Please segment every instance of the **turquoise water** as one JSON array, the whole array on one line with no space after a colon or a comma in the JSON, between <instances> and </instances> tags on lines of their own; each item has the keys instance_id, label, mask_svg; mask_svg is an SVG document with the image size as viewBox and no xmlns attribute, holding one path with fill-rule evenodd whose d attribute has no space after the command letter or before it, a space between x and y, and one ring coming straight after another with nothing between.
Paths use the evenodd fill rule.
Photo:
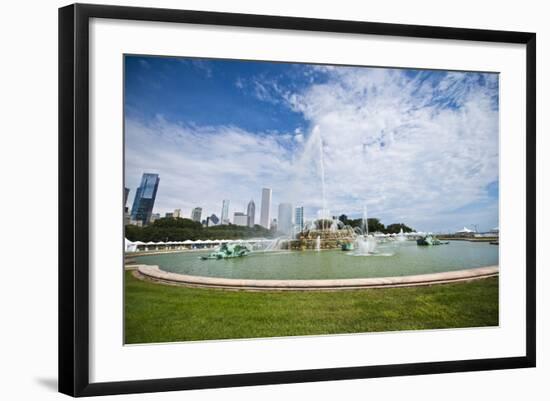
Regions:
<instances>
[{"instance_id":1,"label":"turquoise water","mask_svg":"<svg viewBox=\"0 0 550 401\"><path fill-rule=\"evenodd\" d=\"M488 244L463 241L452 241L447 245L418 247L412 240L402 243L379 244L376 249L377 255L355 256L351 253L338 250L322 251L290 251L256 252L244 257L224 260L200 260L199 256L210 253L199 251L174 253L159 255L139 256L135 258L137 263L155 265L166 271L199 276L248 279L314 279L359 278L397 276L449 271L492 265L498 265L498 246Z\"/></svg>"}]
</instances>

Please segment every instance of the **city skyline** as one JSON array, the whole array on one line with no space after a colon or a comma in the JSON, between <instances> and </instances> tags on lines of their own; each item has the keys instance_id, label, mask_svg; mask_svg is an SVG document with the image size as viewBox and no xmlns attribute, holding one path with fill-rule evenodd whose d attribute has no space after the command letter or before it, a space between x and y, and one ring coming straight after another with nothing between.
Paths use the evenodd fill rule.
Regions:
<instances>
[{"instance_id":1,"label":"city skyline","mask_svg":"<svg viewBox=\"0 0 550 401\"><path fill-rule=\"evenodd\" d=\"M231 199L229 217L235 212L246 212L248 201L262 202L261 188L272 188L270 215L277 215L277 205L287 202L304 205L304 220L313 219L321 206L318 152L323 152L328 207L333 215L344 213L351 217L359 217L364 204L368 205L369 215L386 223L403 222L422 231L452 230L475 225L482 231L498 226L498 74L323 66L314 65L126 56L125 84L126 187L137 188L142 172L155 172L163 177L155 208L161 214L180 208L184 216L200 204L205 215L220 214L220 200ZM150 91L163 96L143 96Z\"/></svg>"},{"instance_id":2,"label":"city skyline","mask_svg":"<svg viewBox=\"0 0 550 401\"><path fill-rule=\"evenodd\" d=\"M278 232L287 235L292 235L296 232L302 231L307 223L319 218L319 216L308 221L304 220L304 206L295 206L291 203L283 202L278 204L277 209L277 218L270 219L270 228L272 228L274 223ZM202 224L207 227L218 225L227 224L252 227L255 225L262 225L255 223L255 203L252 198L248 203L246 213L239 211L233 211L233 219L227 217L225 222L214 213L201 220L202 207L194 207L191 211L191 216L187 218ZM176 209L172 212L165 212L165 218L185 218L182 214L182 209ZM223 199L222 204L222 216L229 211L230 200ZM144 226L161 218L161 214L150 212L150 222L145 222ZM268 194L267 200L271 199L271 188L262 188L262 194ZM142 182L146 182L152 176L157 174L143 173ZM127 200L130 190L125 187L124 198L124 205L126 205ZM454 229L442 230L439 232L461 232L466 229L466 224L462 230L455 231ZM471 224L472 230L469 232L479 232L477 224ZM499 230L498 226L487 230L481 230L487 232L492 232ZM148 206L154 212L154 198L153 203ZM157 176L156 189L158 188L159 177ZM339 215L331 215L332 218L339 218ZM405 224L405 222L391 223L392 224ZM135 224L130 220L127 224ZM351 217L344 212L341 214ZM375 215L370 217L378 219ZM388 222L379 221L384 224ZM144 222L140 221L140 225Z\"/></svg>"},{"instance_id":3,"label":"city skyline","mask_svg":"<svg viewBox=\"0 0 550 401\"><path fill-rule=\"evenodd\" d=\"M218 223L214 221L214 225L226 223L240 225L246 225L251 228L256 224L255 213L255 203L253 198L248 202L245 213L241 211L233 211L233 219L229 219L230 213L230 200L224 199L222 202L222 209ZM203 210L201 206L196 206L191 209L189 217L185 217L181 208L177 208L172 211L164 211L164 217L168 218L188 218L197 222L206 222L207 220L201 218ZM163 214L159 212L155 212L154 202L155 200L153 196L152 202L147 203L149 210L149 221L141 220L142 224L147 224L159 218ZM140 194L141 187L151 179L154 178L156 181L155 194L158 189L160 178L157 174L147 173L143 173L142 178L142 185L136 189L136 194ZM262 188L262 194L268 194L268 198L264 204L270 207L271 192L271 188ZM126 207L127 200L132 189L125 187L124 196L124 206ZM218 217L214 212L207 218ZM239 218L246 217L246 224ZM137 205L142 200L134 199ZM134 215L133 210L130 210L130 216ZM301 215L303 215L303 207L301 207ZM266 219L272 214L267 213ZM236 218L240 220L237 222Z\"/></svg>"}]
</instances>

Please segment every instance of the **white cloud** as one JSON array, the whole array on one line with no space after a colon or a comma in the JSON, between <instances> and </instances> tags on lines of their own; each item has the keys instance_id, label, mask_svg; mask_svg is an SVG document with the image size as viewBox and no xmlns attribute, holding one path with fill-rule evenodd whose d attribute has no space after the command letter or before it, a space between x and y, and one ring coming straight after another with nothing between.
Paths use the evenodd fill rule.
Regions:
<instances>
[{"instance_id":1,"label":"white cloud","mask_svg":"<svg viewBox=\"0 0 550 401\"><path fill-rule=\"evenodd\" d=\"M422 230L452 229L475 223L489 227L498 225L497 203L489 198L485 187L498 179L498 112L495 108L493 75L480 82L477 75L452 73L437 81L427 79L424 73L411 78L401 70L319 67L314 72L326 74L323 83L310 85L301 91L291 93L276 82L254 80L255 96L269 102L283 102L302 115L311 127L291 134L271 133L250 133L236 127L201 127L185 126L159 118L147 124L128 119L126 126L126 160L127 184L134 190L143 171L158 172L161 177L156 209L165 211L183 207L186 214L195 206L203 206L207 213L220 213L222 199L231 199L233 210L243 211L251 197L259 205L261 187L273 187L274 211L278 202L289 201L304 205L309 215L322 206L319 171L320 148L322 144L326 177L327 204L333 213L359 213L366 202L372 216L381 217L386 224L402 221Z\"/></svg>"},{"instance_id":2,"label":"white cloud","mask_svg":"<svg viewBox=\"0 0 550 401\"><path fill-rule=\"evenodd\" d=\"M459 224L460 215L447 216L449 211L463 208L473 203L488 201L486 188L489 183L498 180L498 112L493 108L492 97L495 91L477 83L477 76L460 73L451 73L434 86L432 82L419 83L419 78L408 78L402 70L345 68L327 70L330 77L326 83L312 86L302 93L288 98L291 106L317 127L323 142L329 201L332 209L360 211L362 202L366 202L373 214L394 221L403 221L419 226L427 225L443 229L434 222L435 215L453 225ZM479 218L485 221L497 219L496 202ZM454 107L441 107L437 104L453 101ZM356 205L350 204L349 198L357 199ZM316 137L310 136L309 141L319 141ZM465 225L476 221L465 221Z\"/></svg>"}]
</instances>

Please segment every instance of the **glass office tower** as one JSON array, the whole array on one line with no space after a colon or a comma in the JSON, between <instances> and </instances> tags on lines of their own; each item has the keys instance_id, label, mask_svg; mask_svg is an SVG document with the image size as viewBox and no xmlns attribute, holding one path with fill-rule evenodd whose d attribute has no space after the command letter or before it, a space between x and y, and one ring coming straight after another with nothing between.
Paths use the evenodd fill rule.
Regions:
<instances>
[{"instance_id":1,"label":"glass office tower","mask_svg":"<svg viewBox=\"0 0 550 401\"><path fill-rule=\"evenodd\" d=\"M132 220L141 221L144 226L149 223L153 209L159 183L160 180L158 174L143 173L141 184L137 189L132 208L131 216Z\"/></svg>"},{"instance_id":2,"label":"glass office tower","mask_svg":"<svg viewBox=\"0 0 550 401\"><path fill-rule=\"evenodd\" d=\"M300 207L296 207L295 210L295 221L296 231L301 233L304 229L304 207L302 206Z\"/></svg>"}]
</instances>

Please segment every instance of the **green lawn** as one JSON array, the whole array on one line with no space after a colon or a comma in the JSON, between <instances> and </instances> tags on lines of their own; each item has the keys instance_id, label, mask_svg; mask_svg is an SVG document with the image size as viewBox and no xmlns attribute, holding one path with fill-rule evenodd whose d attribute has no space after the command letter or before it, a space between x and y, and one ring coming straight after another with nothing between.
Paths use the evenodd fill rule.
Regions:
<instances>
[{"instance_id":1,"label":"green lawn","mask_svg":"<svg viewBox=\"0 0 550 401\"><path fill-rule=\"evenodd\" d=\"M125 295L125 343L171 342L176 341L306 335L443 328L493 326L498 325L498 278L490 278L471 282L420 287L330 292L252 292L191 288L156 284L136 279L131 272L126 272Z\"/></svg>"}]
</instances>

